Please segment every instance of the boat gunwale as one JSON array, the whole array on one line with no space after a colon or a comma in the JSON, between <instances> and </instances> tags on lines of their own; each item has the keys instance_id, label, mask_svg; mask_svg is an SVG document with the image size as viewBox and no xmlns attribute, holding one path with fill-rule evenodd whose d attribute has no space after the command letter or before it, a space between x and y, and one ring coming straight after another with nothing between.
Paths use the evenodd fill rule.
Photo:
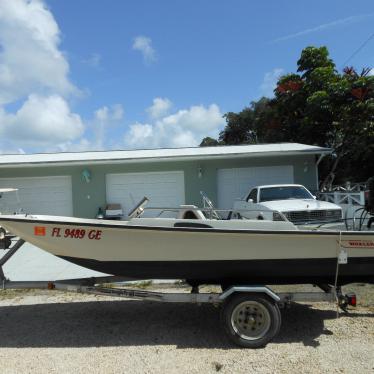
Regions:
<instances>
[{"instance_id":1,"label":"boat gunwale","mask_svg":"<svg viewBox=\"0 0 374 374\"><path fill-rule=\"evenodd\" d=\"M119 224L115 225L103 222L102 223L58 221L38 219L20 218L2 218L0 215L0 226L2 222L22 222L40 224L50 224L71 226L102 227L116 229L127 229L159 231L171 231L194 232L209 232L220 233L255 234L270 234L277 235L282 234L287 235L291 234L296 235L304 235L343 236L361 235L366 236L374 236L374 232L366 231L340 231L302 230L269 230L247 229L224 229L212 227L211 228L187 227L171 227L155 226L133 225L121 225Z\"/></svg>"}]
</instances>

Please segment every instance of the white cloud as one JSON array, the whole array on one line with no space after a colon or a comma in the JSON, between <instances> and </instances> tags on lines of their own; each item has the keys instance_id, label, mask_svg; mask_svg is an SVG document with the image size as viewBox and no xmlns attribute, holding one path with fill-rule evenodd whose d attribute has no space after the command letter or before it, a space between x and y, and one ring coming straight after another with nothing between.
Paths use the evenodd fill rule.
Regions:
<instances>
[{"instance_id":1,"label":"white cloud","mask_svg":"<svg viewBox=\"0 0 374 374\"><path fill-rule=\"evenodd\" d=\"M372 68L369 73L368 75L370 76L374 76L374 68Z\"/></svg>"},{"instance_id":2,"label":"white cloud","mask_svg":"<svg viewBox=\"0 0 374 374\"><path fill-rule=\"evenodd\" d=\"M166 115L172 107L172 103L169 99L157 97L157 98L153 99L153 104L146 110L150 116L151 118L156 119Z\"/></svg>"},{"instance_id":3,"label":"white cloud","mask_svg":"<svg viewBox=\"0 0 374 374\"><path fill-rule=\"evenodd\" d=\"M123 108L121 104L115 104L110 108L112 108L112 112L111 116L112 120L116 120L117 121L123 119L124 113L124 112Z\"/></svg>"},{"instance_id":4,"label":"white cloud","mask_svg":"<svg viewBox=\"0 0 374 374\"><path fill-rule=\"evenodd\" d=\"M134 38L134 39L132 47L133 49L141 52L143 56L143 59L146 64L150 64L156 61L157 59L156 52L153 47L151 38L144 36L138 36Z\"/></svg>"},{"instance_id":5,"label":"white cloud","mask_svg":"<svg viewBox=\"0 0 374 374\"><path fill-rule=\"evenodd\" d=\"M64 152L80 152L96 150L93 146L92 142L85 138L81 138L80 140L76 142L72 142L70 141L61 143L56 146L58 147L53 147L48 151L53 152L57 152L55 151Z\"/></svg>"},{"instance_id":6,"label":"white cloud","mask_svg":"<svg viewBox=\"0 0 374 374\"><path fill-rule=\"evenodd\" d=\"M95 111L94 115L96 120L101 122L105 122L121 120L123 118L124 112L123 108L121 104L115 104L109 107L105 106L104 106Z\"/></svg>"},{"instance_id":7,"label":"white cloud","mask_svg":"<svg viewBox=\"0 0 374 374\"><path fill-rule=\"evenodd\" d=\"M155 123L136 123L130 126L129 130L124 137L125 145L130 148L148 148L171 147L178 147L195 146L199 145L202 139L207 136L216 137L225 124L225 121L219 108L215 103L208 107L202 106L193 106L188 109L180 110L175 113L156 120Z\"/></svg>"},{"instance_id":8,"label":"white cloud","mask_svg":"<svg viewBox=\"0 0 374 374\"><path fill-rule=\"evenodd\" d=\"M274 94L274 90L278 81L279 77L285 73L284 69L280 68L274 68L272 71L268 72L264 75L264 77L263 81L260 86L260 92L261 96L272 97Z\"/></svg>"},{"instance_id":9,"label":"white cloud","mask_svg":"<svg viewBox=\"0 0 374 374\"><path fill-rule=\"evenodd\" d=\"M115 104L109 107L105 106L98 109L94 112L94 118L91 124L91 129L93 134L93 138L91 144L91 149L101 150L105 149L106 141L106 134L108 129L114 124L116 124L123 119L124 113L123 108L121 104Z\"/></svg>"},{"instance_id":10,"label":"white cloud","mask_svg":"<svg viewBox=\"0 0 374 374\"><path fill-rule=\"evenodd\" d=\"M45 151L50 152L78 152L110 149L114 147L119 148L118 140L116 137L112 142L108 134L118 125L120 125L124 115L124 111L121 103L108 106L104 106L94 111L92 119L86 121L85 132L78 137L71 140L67 139L61 142L51 145L45 147Z\"/></svg>"},{"instance_id":11,"label":"white cloud","mask_svg":"<svg viewBox=\"0 0 374 374\"><path fill-rule=\"evenodd\" d=\"M12 140L19 146L46 146L74 140L81 136L84 130L83 124L79 115L72 113L65 99L58 95L42 96L32 93L18 111L15 114L7 113L1 108L0 115L0 132L1 136L6 136L7 140Z\"/></svg>"},{"instance_id":12,"label":"white cloud","mask_svg":"<svg viewBox=\"0 0 374 374\"><path fill-rule=\"evenodd\" d=\"M358 15L336 20L328 23L322 24L312 28L307 29L275 39L271 42L277 42L284 41L313 33L322 31L339 26L342 26L350 24L359 22L370 17L374 16L374 13L369 13L371 14Z\"/></svg>"},{"instance_id":13,"label":"white cloud","mask_svg":"<svg viewBox=\"0 0 374 374\"><path fill-rule=\"evenodd\" d=\"M2 47L0 53L0 104L9 103L27 96L32 92L47 93L57 93L63 96L77 89L68 79L69 65L63 53L59 50L60 34L58 26L52 14L41 0L0 0L0 43Z\"/></svg>"},{"instance_id":14,"label":"white cloud","mask_svg":"<svg viewBox=\"0 0 374 374\"><path fill-rule=\"evenodd\" d=\"M69 101L79 90L69 79L69 62L60 48L60 30L52 14L43 0L0 0L0 153L6 151L20 152L31 151L80 151L96 149L105 149L124 144L121 138L112 139L109 134L117 135L124 116L123 107L119 104L98 108L86 122L69 107ZM208 106L198 105L169 114L172 106L170 99L158 97L147 110L150 119L148 123L133 123L125 135L125 145L132 148L169 146L176 147L198 145L204 136L217 137L225 122L218 106L214 104ZM157 57L150 38L143 36L134 38L133 49L141 53L146 64L156 61ZM93 54L84 62L94 67L99 67L101 58L99 54Z\"/></svg>"},{"instance_id":15,"label":"white cloud","mask_svg":"<svg viewBox=\"0 0 374 374\"><path fill-rule=\"evenodd\" d=\"M0 0L0 7L0 143L3 150L13 149L17 153L22 146L33 151L49 149L63 143L75 142L84 132L84 125L79 115L72 112L67 100L70 95L80 92L69 79L69 65L66 58L59 48L60 42L60 30L52 14L43 0ZM7 111L5 105L14 103L21 104L17 111Z\"/></svg>"}]
</instances>

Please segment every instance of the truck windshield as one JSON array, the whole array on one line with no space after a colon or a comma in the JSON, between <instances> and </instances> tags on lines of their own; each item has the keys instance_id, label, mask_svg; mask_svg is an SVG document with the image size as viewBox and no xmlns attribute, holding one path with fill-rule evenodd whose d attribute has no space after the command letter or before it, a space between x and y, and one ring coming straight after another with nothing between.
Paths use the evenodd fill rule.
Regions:
<instances>
[{"instance_id":1,"label":"truck windshield","mask_svg":"<svg viewBox=\"0 0 374 374\"><path fill-rule=\"evenodd\" d=\"M313 196L305 188L296 186L284 186L280 187L275 187L261 188L260 193L260 202L272 201L277 200L300 199L313 199Z\"/></svg>"}]
</instances>

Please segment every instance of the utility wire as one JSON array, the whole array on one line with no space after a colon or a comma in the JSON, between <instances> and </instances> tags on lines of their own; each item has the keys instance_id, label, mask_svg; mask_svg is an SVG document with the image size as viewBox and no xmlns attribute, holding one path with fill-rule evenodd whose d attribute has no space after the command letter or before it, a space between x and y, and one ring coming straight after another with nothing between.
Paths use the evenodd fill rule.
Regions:
<instances>
[{"instance_id":1,"label":"utility wire","mask_svg":"<svg viewBox=\"0 0 374 374\"><path fill-rule=\"evenodd\" d=\"M372 33L355 51L346 59L342 65L342 68L344 68L348 62L360 52L374 37L374 33Z\"/></svg>"}]
</instances>

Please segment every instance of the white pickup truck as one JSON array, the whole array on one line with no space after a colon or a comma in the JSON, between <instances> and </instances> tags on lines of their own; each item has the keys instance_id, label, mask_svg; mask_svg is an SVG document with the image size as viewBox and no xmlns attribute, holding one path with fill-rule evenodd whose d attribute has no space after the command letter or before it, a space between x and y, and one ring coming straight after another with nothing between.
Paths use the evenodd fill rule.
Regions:
<instances>
[{"instance_id":1,"label":"white pickup truck","mask_svg":"<svg viewBox=\"0 0 374 374\"><path fill-rule=\"evenodd\" d=\"M252 188L244 198L234 202L233 210L231 214L231 218L236 219L244 218L245 219L259 219L284 220L284 217L295 224L311 224L315 223L320 224L334 222L338 222L342 220L342 210L338 205L331 203L317 200L304 186L295 184L280 184L278 185L263 185Z\"/></svg>"}]
</instances>

